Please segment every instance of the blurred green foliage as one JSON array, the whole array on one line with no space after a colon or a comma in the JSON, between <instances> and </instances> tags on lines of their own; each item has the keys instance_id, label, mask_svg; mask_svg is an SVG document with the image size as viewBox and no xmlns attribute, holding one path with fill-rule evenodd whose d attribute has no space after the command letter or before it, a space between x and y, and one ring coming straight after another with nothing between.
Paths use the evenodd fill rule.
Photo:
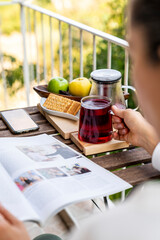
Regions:
<instances>
[{"instance_id":1,"label":"blurred green foliage","mask_svg":"<svg viewBox=\"0 0 160 240\"><path fill-rule=\"evenodd\" d=\"M14 95L16 92L18 90L23 87L24 83L23 74L23 67L21 63L17 62L17 59L15 57L8 55L5 54L3 58L4 60L4 62L8 62L10 66L9 68L5 69L5 76L7 80L7 87L9 90L10 95Z\"/></svg>"},{"instance_id":2,"label":"blurred green foliage","mask_svg":"<svg viewBox=\"0 0 160 240\"><path fill-rule=\"evenodd\" d=\"M125 39L126 30L126 10L127 0L93 0L93 4L88 9L87 7L82 9L78 8L75 1L71 0L73 6L69 9L57 10L53 3L55 1L47 0L34 0L33 3L71 18L118 37ZM12 6L0 7L1 25L2 34L11 34L14 32L20 32L20 6L16 4ZM18 89L24 85L23 78L22 64L14 57L7 55L9 56L5 56L5 61L11 62L15 66L10 69L6 69L7 86L12 89L13 85ZM93 39L90 33L83 33L83 56L84 76L89 78L93 68ZM72 26L72 49L73 71L73 78L79 77L80 73L80 31ZM63 51L63 73L65 78L69 80L69 42L68 25L62 22L62 37L63 41L62 45ZM107 68L107 62L108 42L98 37L96 37L96 43L97 69L103 68ZM124 78L124 63L125 56L124 49L112 43L112 68L119 70ZM53 35L57 42L54 42L54 65L56 74L59 74L59 47L58 40L59 36L57 20L53 20L53 30L55 35ZM47 80L49 80L51 76L50 45L49 39L49 22L47 17L44 17L44 21L45 31L48 31L45 35L46 45L47 67ZM40 14L36 14L37 20L37 26L39 33L39 47L40 51L39 58L41 80L43 80L43 58L44 58L42 49L41 28L41 18ZM33 33L34 31L33 10L30 11L31 32ZM34 77L36 81L36 63L33 61ZM26 26L28 30L28 9L26 12ZM14 93L16 89L11 90L10 89L10 94ZM133 100L129 106L134 107ZM19 81L19 84L15 85L15 81Z\"/></svg>"}]
</instances>

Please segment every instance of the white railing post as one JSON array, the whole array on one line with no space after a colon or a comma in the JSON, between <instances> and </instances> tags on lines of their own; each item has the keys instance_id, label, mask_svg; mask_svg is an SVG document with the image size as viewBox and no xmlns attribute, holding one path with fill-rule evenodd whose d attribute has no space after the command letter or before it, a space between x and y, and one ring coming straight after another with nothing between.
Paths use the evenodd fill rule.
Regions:
<instances>
[{"instance_id":1,"label":"white railing post","mask_svg":"<svg viewBox=\"0 0 160 240\"><path fill-rule=\"evenodd\" d=\"M111 69L111 65L112 55L112 48L111 43L112 42L108 41L108 48L107 61L107 68L110 69Z\"/></svg>"},{"instance_id":2,"label":"white railing post","mask_svg":"<svg viewBox=\"0 0 160 240\"><path fill-rule=\"evenodd\" d=\"M129 67L129 56L128 49L125 49L125 68L124 81L124 85L127 86L128 86L128 81ZM124 90L127 91L127 89Z\"/></svg>"},{"instance_id":3,"label":"white railing post","mask_svg":"<svg viewBox=\"0 0 160 240\"><path fill-rule=\"evenodd\" d=\"M96 70L96 37L97 36L93 35L93 71Z\"/></svg>"},{"instance_id":4,"label":"white railing post","mask_svg":"<svg viewBox=\"0 0 160 240\"><path fill-rule=\"evenodd\" d=\"M53 18L49 17L50 32L50 42L51 56L51 77L55 76L54 75L54 59L53 44L53 39L52 24L52 19Z\"/></svg>"},{"instance_id":5,"label":"white railing post","mask_svg":"<svg viewBox=\"0 0 160 240\"><path fill-rule=\"evenodd\" d=\"M1 75L3 83L3 88L4 102L4 107L7 108L7 86L5 73L4 66L3 67L4 60L2 51L1 46L2 46L1 41L1 18L0 21L0 59L1 71Z\"/></svg>"},{"instance_id":6,"label":"white railing post","mask_svg":"<svg viewBox=\"0 0 160 240\"><path fill-rule=\"evenodd\" d=\"M30 104L29 98L30 88L29 71L29 69L27 57L26 40L26 32L25 15L25 11L24 7L22 3L20 3L21 13L21 28L22 36L23 52L23 72L25 88L26 94L27 106L31 105Z\"/></svg>"},{"instance_id":7,"label":"white railing post","mask_svg":"<svg viewBox=\"0 0 160 240\"><path fill-rule=\"evenodd\" d=\"M81 28L80 33L80 77L83 77L83 32Z\"/></svg>"},{"instance_id":8,"label":"white railing post","mask_svg":"<svg viewBox=\"0 0 160 240\"><path fill-rule=\"evenodd\" d=\"M128 86L128 82L129 70L129 54L128 49L125 49L125 66L124 81L124 85L127 86ZM128 100L126 100L126 105L128 108ZM126 94L128 91L128 89L123 90L125 91Z\"/></svg>"},{"instance_id":9,"label":"white railing post","mask_svg":"<svg viewBox=\"0 0 160 240\"><path fill-rule=\"evenodd\" d=\"M7 108L7 88L6 79L3 63L3 55L1 51L1 48L0 51L0 59L1 69L1 73L3 84L3 89L4 103L4 107Z\"/></svg>"},{"instance_id":10,"label":"white railing post","mask_svg":"<svg viewBox=\"0 0 160 240\"><path fill-rule=\"evenodd\" d=\"M47 84L47 78L46 63L46 50L45 43L44 28L43 13L41 13L41 20L42 34L42 42L43 56L43 65L44 79Z\"/></svg>"},{"instance_id":11,"label":"white railing post","mask_svg":"<svg viewBox=\"0 0 160 240\"><path fill-rule=\"evenodd\" d=\"M29 54L30 58L29 61L30 77L30 81L33 81L34 79L34 72L33 57L32 43L32 39L31 26L31 19L30 10L29 8L27 9L28 13L28 26L29 42Z\"/></svg>"},{"instance_id":12,"label":"white railing post","mask_svg":"<svg viewBox=\"0 0 160 240\"><path fill-rule=\"evenodd\" d=\"M72 81L73 79L73 71L72 56L72 29L70 24L69 26L69 67L70 79L68 80Z\"/></svg>"},{"instance_id":13,"label":"white railing post","mask_svg":"<svg viewBox=\"0 0 160 240\"><path fill-rule=\"evenodd\" d=\"M40 82L40 74L39 59L39 54L38 39L37 25L36 16L36 12L34 9L34 26L35 38L36 52L36 77L38 85Z\"/></svg>"},{"instance_id":14,"label":"white railing post","mask_svg":"<svg viewBox=\"0 0 160 240\"><path fill-rule=\"evenodd\" d=\"M62 45L62 30L61 21L59 21L59 40L60 38L59 45L59 53L60 67L60 76L63 77L63 60Z\"/></svg>"}]
</instances>

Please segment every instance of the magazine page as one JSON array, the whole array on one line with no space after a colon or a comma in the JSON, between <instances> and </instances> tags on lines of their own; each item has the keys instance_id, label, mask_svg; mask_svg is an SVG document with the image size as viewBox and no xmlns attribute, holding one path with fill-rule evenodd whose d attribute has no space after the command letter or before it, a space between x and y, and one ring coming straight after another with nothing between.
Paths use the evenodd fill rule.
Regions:
<instances>
[{"instance_id":1,"label":"magazine page","mask_svg":"<svg viewBox=\"0 0 160 240\"><path fill-rule=\"evenodd\" d=\"M14 182L27 199L30 202L37 213L44 221L53 213L55 214L69 204L79 201L100 196L104 196L116 193L131 187L128 183L119 178L113 174L97 165L88 159L54 138L47 135L41 135L33 137L8 139L7 143L9 147L3 147L3 159L0 159L1 162L7 171L11 176ZM7 146L6 145L3 141L3 146Z\"/></svg>"},{"instance_id":2,"label":"magazine page","mask_svg":"<svg viewBox=\"0 0 160 240\"><path fill-rule=\"evenodd\" d=\"M77 153L71 151L65 146L63 146L63 152L62 149L61 143L57 142L57 140L44 134L38 136L21 138L0 138L0 150L1 154L0 158L0 162L10 176L13 181L15 185L23 194L27 200L31 203L33 208L36 210L38 215L40 215L41 219L47 218L46 216L51 213L51 208L46 214L46 205L48 205L48 201L52 201L54 207L54 201L59 201L61 195L57 193L56 189L45 176L42 175L38 169L43 168L50 168L55 160L64 160L64 156L66 155L66 159L72 158L78 156ZM50 192L53 192L51 197ZM42 216L45 215L45 217Z\"/></svg>"},{"instance_id":3,"label":"magazine page","mask_svg":"<svg viewBox=\"0 0 160 240\"><path fill-rule=\"evenodd\" d=\"M0 188L0 204L1 204L9 211L20 220L23 221L30 221L30 220L38 222L40 221L39 217L33 209L29 203L25 198L21 192L16 186L6 171L2 166L0 163L0 183L1 181Z\"/></svg>"}]
</instances>

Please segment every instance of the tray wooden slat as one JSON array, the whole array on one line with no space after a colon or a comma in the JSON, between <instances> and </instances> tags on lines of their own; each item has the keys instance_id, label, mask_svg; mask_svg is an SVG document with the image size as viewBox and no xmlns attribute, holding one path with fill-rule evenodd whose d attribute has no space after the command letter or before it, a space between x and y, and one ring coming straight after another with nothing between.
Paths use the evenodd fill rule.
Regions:
<instances>
[{"instance_id":1,"label":"tray wooden slat","mask_svg":"<svg viewBox=\"0 0 160 240\"><path fill-rule=\"evenodd\" d=\"M114 171L114 174L118 176L124 180L128 182L132 185L136 185L149 180L154 179L160 178L160 172L157 170L153 168L151 163L147 164L146 164L138 166L131 167L129 168L116 171Z\"/></svg>"},{"instance_id":2,"label":"tray wooden slat","mask_svg":"<svg viewBox=\"0 0 160 240\"><path fill-rule=\"evenodd\" d=\"M5 124L1 119L0 122L0 131L8 129L7 128L7 126Z\"/></svg>"},{"instance_id":3,"label":"tray wooden slat","mask_svg":"<svg viewBox=\"0 0 160 240\"><path fill-rule=\"evenodd\" d=\"M24 109L27 113L31 115L34 114L39 113L39 112L36 106L32 106L32 107L18 108L16 109ZM4 109L3 111L5 111ZM1 119L1 115L0 117Z\"/></svg>"},{"instance_id":4,"label":"tray wooden slat","mask_svg":"<svg viewBox=\"0 0 160 240\"><path fill-rule=\"evenodd\" d=\"M109 155L106 155L98 157L92 158L92 161L105 168L109 170L114 170L120 168L138 164L143 163L147 163L151 162L151 156L142 148L137 148L123 152L114 153Z\"/></svg>"},{"instance_id":5,"label":"tray wooden slat","mask_svg":"<svg viewBox=\"0 0 160 240\"><path fill-rule=\"evenodd\" d=\"M9 131L11 130L6 129L8 130L4 130L0 131L0 136L3 137L22 137L29 136L33 136L46 133L47 134L52 134L56 133L56 131L52 126L47 123L48 124L43 124L39 125L39 130L38 130L31 132L19 134L13 134Z\"/></svg>"},{"instance_id":6,"label":"tray wooden slat","mask_svg":"<svg viewBox=\"0 0 160 240\"><path fill-rule=\"evenodd\" d=\"M35 106L31 107L23 108L27 113L31 115L34 114L39 113L38 108L37 110L37 106Z\"/></svg>"},{"instance_id":7,"label":"tray wooden slat","mask_svg":"<svg viewBox=\"0 0 160 240\"><path fill-rule=\"evenodd\" d=\"M47 123L47 121L45 117L40 113L38 113L34 114L30 115L30 116L33 120L34 121L38 124L42 124Z\"/></svg>"},{"instance_id":8,"label":"tray wooden slat","mask_svg":"<svg viewBox=\"0 0 160 240\"><path fill-rule=\"evenodd\" d=\"M78 131L79 122L78 121L74 121L69 119L59 117L50 115L42 110L41 106L40 105L39 103L37 106L37 107L41 114L43 114L45 117L54 128L62 135L64 139L69 139L71 135L72 132Z\"/></svg>"},{"instance_id":9,"label":"tray wooden slat","mask_svg":"<svg viewBox=\"0 0 160 240\"><path fill-rule=\"evenodd\" d=\"M70 145L74 143L69 139L65 139L61 137L63 136L58 135L53 137L57 138L56 139L64 143L65 144Z\"/></svg>"}]
</instances>

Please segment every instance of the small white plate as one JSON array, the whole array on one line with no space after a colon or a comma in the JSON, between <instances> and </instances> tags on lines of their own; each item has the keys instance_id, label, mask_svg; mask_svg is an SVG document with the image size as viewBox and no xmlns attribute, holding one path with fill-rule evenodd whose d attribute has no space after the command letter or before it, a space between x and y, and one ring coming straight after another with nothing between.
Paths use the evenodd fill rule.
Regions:
<instances>
[{"instance_id":1,"label":"small white plate","mask_svg":"<svg viewBox=\"0 0 160 240\"><path fill-rule=\"evenodd\" d=\"M79 111L74 117L74 115L62 112L51 110L50 110L43 106L43 105L46 100L46 98L41 98L40 104L43 110L47 113L51 115L61 117L66 118L77 121L79 120Z\"/></svg>"}]
</instances>

